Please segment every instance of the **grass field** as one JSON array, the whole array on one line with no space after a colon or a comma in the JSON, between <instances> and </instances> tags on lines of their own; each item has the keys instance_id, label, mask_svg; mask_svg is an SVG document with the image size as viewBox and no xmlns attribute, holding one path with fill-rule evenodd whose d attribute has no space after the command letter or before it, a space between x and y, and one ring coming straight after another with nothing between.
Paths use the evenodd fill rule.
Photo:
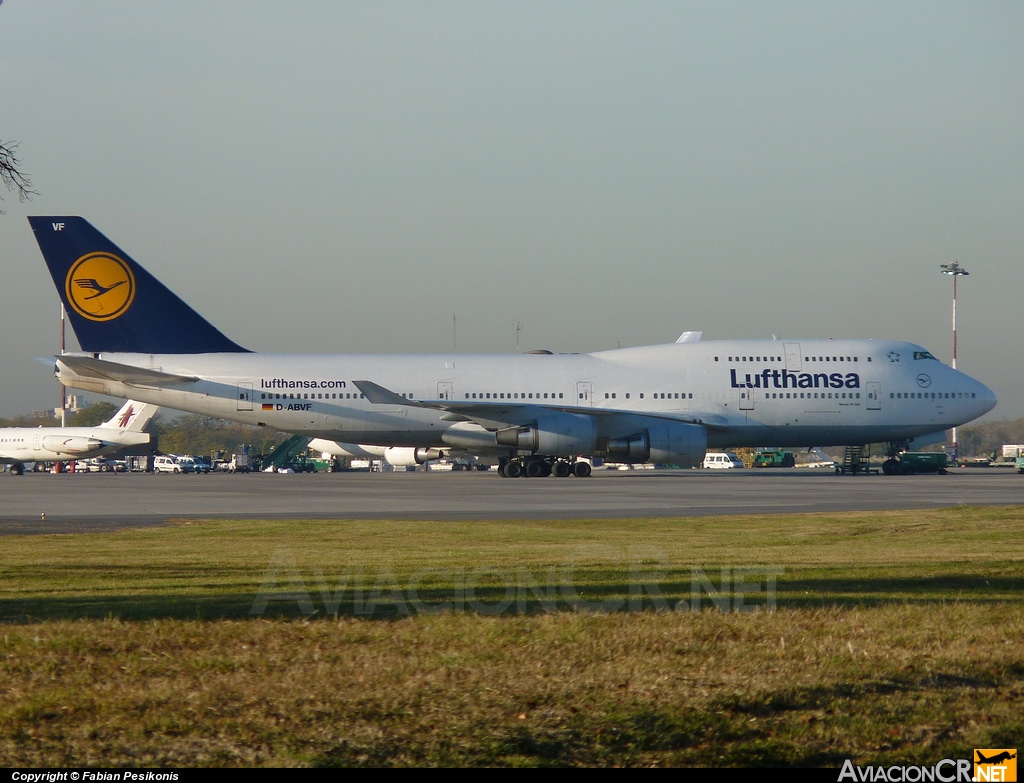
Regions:
<instances>
[{"instance_id":1,"label":"grass field","mask_svg":"<svg viewBox=\"0 0 1024 783\"><path fill-rule=\"evenodd\" d=\"M1024 508L961 508L927 511L683 519L473 522L285 521L209 521L111 533L5 538L1 572L0 764L8 766L653 765L836 766L843 762L933 764L943 758L968 757L973 747L1017 747L1024 732L1020 705L1024 682Z\"/></svg>"}]
</instances>

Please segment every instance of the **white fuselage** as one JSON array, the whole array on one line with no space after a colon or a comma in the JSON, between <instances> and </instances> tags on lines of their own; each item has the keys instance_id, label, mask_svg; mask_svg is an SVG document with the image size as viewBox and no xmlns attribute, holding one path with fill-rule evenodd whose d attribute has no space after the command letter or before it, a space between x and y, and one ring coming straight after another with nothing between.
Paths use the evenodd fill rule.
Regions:
<instances>
[{"instance_id":1,"label":"white fuselage","mask_svg":"<svg viewBox=\"0 0 1024 783\"><path fill-rule=\"evenodd\" d=\"M637 415L704 424L709 448L740 446L818 446L904 440L961 425L987 412L996 404L994 393L980 382L940 362L918 345L886 340L723 340L638 347L583 354L461 355L309 355L249 353L188 354L100 354L105 361L197 379L178 383L152 383L82 376L63 366L58 377L70 386L293 433L354 443L424 447L445 445L444 432L467 418L440 410L444 405L479 406L485 413L472 419L485 422L494 406L508 406L511 419L546 410L594 415L601 436L615 437L634 429L631 417ZM437 407L371 403L353 383L367 379L412 401L436 403Z\"/></svg>"},{"instance_id":2,"label":"white fuselage","mask_svg":"<svg viewBox=\"0 0 1024 783\"><path fill-rule=\"evenodd\" d=\"M0 463L19 464L30 462L53 462L89 458L114 453L127 447L149 444L150 437L149 433L98 427L40 427L36 428L0 428Z\"/></svg>"}]
</instances>

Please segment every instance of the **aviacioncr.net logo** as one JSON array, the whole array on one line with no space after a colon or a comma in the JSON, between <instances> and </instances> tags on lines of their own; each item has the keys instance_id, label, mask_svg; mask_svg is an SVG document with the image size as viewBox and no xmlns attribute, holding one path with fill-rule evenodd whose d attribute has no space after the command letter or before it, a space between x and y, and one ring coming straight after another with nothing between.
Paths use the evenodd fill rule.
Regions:
<instances>
[{"instance_id":1,"label":"aviacioncr.net logo","mask_svg":"<svg viewBox=\"0 0 1024 783\"><path fill-rule=\"evenodd\" d=\"M66 277L65 288L66 298L72 308L80 315L94 321L105 321L115 319L124 313L132 304L136 290L135 278L126 262L114 254L103 252L93 252L80 257L71 267Z\"/></svg>"}]
</instances>

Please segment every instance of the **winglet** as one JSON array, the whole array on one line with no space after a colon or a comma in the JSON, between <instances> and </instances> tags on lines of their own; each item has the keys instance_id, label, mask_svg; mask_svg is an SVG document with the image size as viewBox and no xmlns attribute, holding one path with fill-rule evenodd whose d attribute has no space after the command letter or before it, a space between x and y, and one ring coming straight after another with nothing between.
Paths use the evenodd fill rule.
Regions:
<instances>
[{"instance_id":1,"label":"winglet","mask_svg":"<svg viewBox=\"0 0 1024 783\"><path fill-rule=\"evenodd\" d=\"M372 404L386 404L410 406L417 406L417 403L402 396L376 383L366 380L354 380L353 383Z\"/></svg>"}]
</instances>

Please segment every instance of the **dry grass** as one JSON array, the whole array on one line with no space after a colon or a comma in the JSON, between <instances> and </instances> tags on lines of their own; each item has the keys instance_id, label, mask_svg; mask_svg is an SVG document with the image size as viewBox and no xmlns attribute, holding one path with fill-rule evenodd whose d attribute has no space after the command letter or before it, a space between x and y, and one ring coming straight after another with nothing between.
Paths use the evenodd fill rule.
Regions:
<instances>
[{"instance_id":1,"label":"dry grass","mask_svg":"<svg viewBox=\"0 0 1024 783\"><path fill-rule=\"evenodd\" d=\"M703 520L584 521L535 523L221 522L113 534L8 538L1 576L0 763L8 766L235 765L764 765L839 766L847 756L863 763L931 763L981 747L1016 747L1024 725L1018 706L1024 689L1024 558L1020 508ZM695 567L719 590L721 571L777 569L776 611L769 611L764 580L753 598L755 612L650 611L689 606ZM573 611L574 598L618 611ZM268 584L266 614L252 617L252 607ZM304 593L317 614L302 618ZM542 600L553 591L559 601L554 612Z\"/></svg>"}]
</instances>

